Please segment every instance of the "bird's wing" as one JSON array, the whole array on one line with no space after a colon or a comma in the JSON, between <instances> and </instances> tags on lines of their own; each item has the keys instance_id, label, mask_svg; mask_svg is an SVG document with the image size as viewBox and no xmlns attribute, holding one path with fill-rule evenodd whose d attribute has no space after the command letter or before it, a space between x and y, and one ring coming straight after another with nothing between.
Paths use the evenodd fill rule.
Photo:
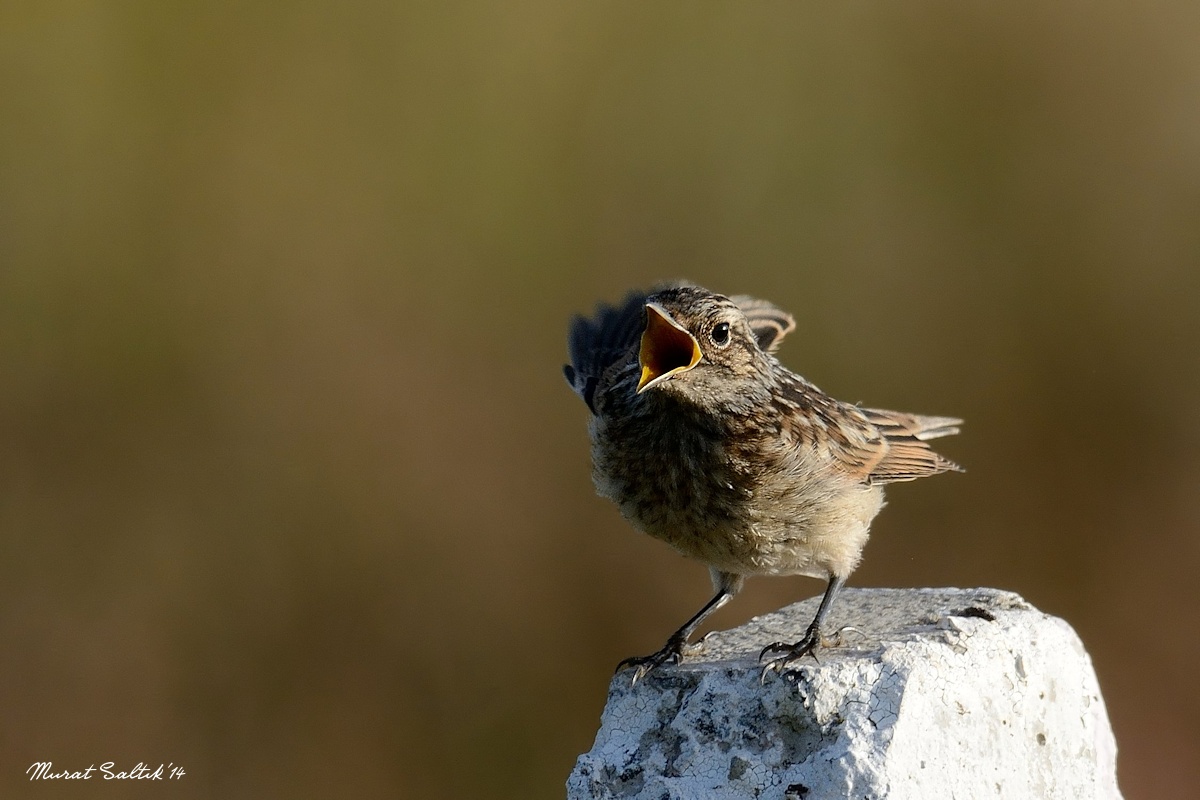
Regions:
<instances>
[{"instance_id":1,"label":"bird's wing","mask_svg":"<svg viewBox=\"0 0 1200 800\"><path fill-rule=\"evenodd\" d=\"M878 484L912 480L948 471L963 471L961 467L937 453L927 444L927 440L958 433L962 420L953 418L925 416L885 410L848 407L869 424L861 429L860 435L850 437L852 444L848 454L869 483Z\"/></svg>"},{"instance_id":2,"label":"bird's wing","mask_svg":"<svg viewBox=\"0 0 1200 800\"><path fill-rule=\"evenodd\" d=\"M768 302L744 295L736 295L729 298L744 314L763 352L773 352L777 350L784 337L795 328L795 320L791 315Z\"/></svg>"},{"instance_id":3,"label":"bird's wing","mask_svg":"<svg viewBox=\"0 0 1200 800\"><path fill-rule=\"evenodd\" d=\"M578 315L571 321L568 339L570 363L564 366L564 375L573 389L595 414L593 398L597 383L604 371L627 355L640 339L645 323L645 293L635 291L630 293L618 306L598 305L594 316L589 318Z\"/></svg>"},{"instance_id":4,"label":"bird's wing","mask_svg":"<svg viewBox=\"0 0 1200 800\"><path fill-rule=\"evenodd\" d=\"M863 408L859 410L882 432L887 436L906 437L914 437L923 441L959 433L963 419L949 417L927 416L884 410Z\"/></svg>"},{"instance_id":5,"label":"bird's wing","mask_svg":"<svg viewBox=\"0 0 1200 800\"><path fill-rule=\"evenodd\" d=\"M779 409L782 421L782 435L796 446L822 451L830 463L853 478L869 484L880 484L911 480L948 471L963 471L961 467L932 450L926 440L957 433L960 420L954 418L923 416L876 409L867 409L837 401L800 377L792 374L780 384Z\"/></svg>"}]
</instances>

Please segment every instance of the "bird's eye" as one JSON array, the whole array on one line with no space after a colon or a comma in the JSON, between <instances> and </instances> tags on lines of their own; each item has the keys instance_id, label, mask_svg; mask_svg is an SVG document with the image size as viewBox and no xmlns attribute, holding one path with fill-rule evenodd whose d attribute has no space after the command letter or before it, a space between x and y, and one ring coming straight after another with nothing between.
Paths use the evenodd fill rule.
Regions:
<instances>
[{"instance_id":1,"label":"bird's eye","mask_svg":"<svg viewBox=\"0 0 1200 800\"><path fill-rule=\"evenodd\" d=\"M712 330L710 335L713 342L719 346L724 346L728 344L730 339L730 324L723 322L716 325Z\"/></svg>"}]
</instances>

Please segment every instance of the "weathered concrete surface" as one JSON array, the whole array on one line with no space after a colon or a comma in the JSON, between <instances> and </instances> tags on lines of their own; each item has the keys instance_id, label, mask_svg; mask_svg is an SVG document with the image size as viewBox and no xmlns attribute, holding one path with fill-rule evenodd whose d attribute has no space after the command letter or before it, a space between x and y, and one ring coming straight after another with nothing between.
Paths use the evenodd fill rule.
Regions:
<instances>
[{"instance_id":1,"label":"weathered concrete surface","mask_svg":"<svg viewBox=\"0 0 1200 800\"><path fill-rule=\"evenodd\" d=\"M580 757L567 785L571 800L590 798L760 798L764 800L850 798L1120 798L1115 775L1115 744L1091 662L1075 632L1062 620L1041 613L1015 594L987 589L849 590L843 592L832 612L829 631L850 624L861 632L844 631L839 644L785 676L771 674L761 685L757 653L770 641L797 641L815 612L815 598L708 637L704 651L631 687L628 671L614 677L594 749Z\"/></svg>"}]
</instances>

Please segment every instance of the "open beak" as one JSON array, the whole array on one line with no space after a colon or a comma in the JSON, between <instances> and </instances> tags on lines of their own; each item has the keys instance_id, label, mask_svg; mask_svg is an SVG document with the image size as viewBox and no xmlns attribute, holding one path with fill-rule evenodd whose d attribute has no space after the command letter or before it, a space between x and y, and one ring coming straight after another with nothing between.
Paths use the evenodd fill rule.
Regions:
<instances>
[{"instance_id":1,"label":"open beak","mask_svg":"<svg viewBox=\"0 0 1200 800\"><path fill-rule=\"evenodd\" d=\"M666 380L672 376L693 369L703 356L697 340L673 319L668 312L656 303L646 303L647 318L646 327L641 339L639 354L639 362L641 366L641 375L637 388L639 393Z\"/></svg>"}]
</instances>

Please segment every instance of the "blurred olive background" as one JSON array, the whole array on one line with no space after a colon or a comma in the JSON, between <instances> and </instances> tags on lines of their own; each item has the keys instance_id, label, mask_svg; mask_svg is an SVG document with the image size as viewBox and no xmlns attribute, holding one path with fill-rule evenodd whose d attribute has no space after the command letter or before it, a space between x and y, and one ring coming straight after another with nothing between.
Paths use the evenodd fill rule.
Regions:
<instances>
[{"instance_id":1,"label":"blurred olive background","mask_svg":"<svg viewBox=\"0 0 1200 800\"><path fill-rule=\"evenodd\" d=\"M825 9L787 5L504 4L7 2L0 23L0 795L57 797L64 787L26 782L29 763L174 762L188 774L172 786L70 786L72 796L559 798L576 754L590 747L614 664L653 649L709 595L707 571L633 531L591 488L585 410L560 376L568 316L664 278L687 277L720 291L762 295L797 315L782 360L841 399L967 418L965 433L939 448L970 471L893 490L852 586L1000 586L1073 623L1093 655L1120 747L1119 778L1128 797L1186 796L1200 780L1200 579L1200 5L1191 0L1144 3L839 3ZM816 580L758 579L714 621L723 628L823 589Z\"/></svg>"}]
</instances>

